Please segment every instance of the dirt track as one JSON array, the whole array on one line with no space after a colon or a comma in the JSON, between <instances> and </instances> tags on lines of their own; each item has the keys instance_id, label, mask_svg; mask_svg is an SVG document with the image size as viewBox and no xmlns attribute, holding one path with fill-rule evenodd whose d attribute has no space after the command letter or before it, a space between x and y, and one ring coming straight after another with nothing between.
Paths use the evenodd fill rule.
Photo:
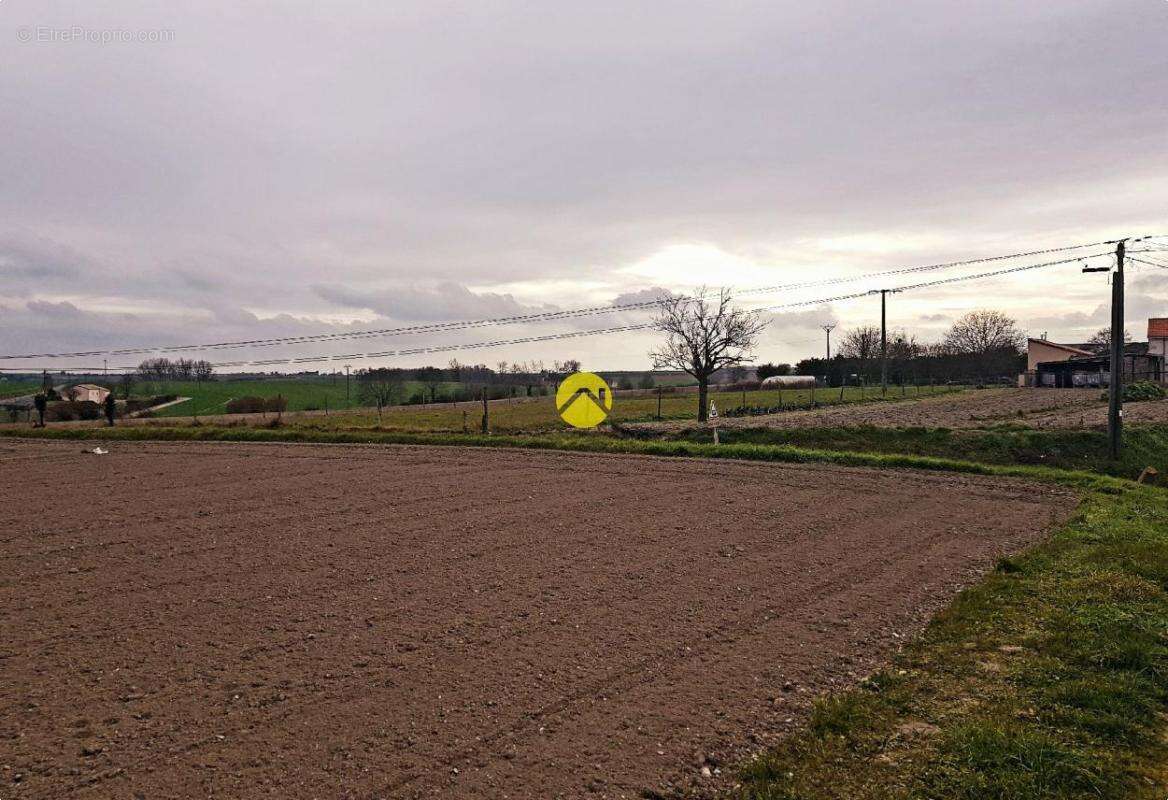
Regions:
<instances>
[{"instance_id":1,"label":"dirt track","mask_svg":"<svg viewBox=\"0 0 1168 800\"><path fill-rule=\"evenodd\" d=\"M109 456L84 455L78 443L0 441L0 482L11 501L1 506L0 797L164 798L637 797L643 788L717 785L699 774L772 741L799 720L812 693L862 676L997 556L1030 543L1074 504L1061 490L969 476L558 453L424 448L111 443Z\"/></svg>"}]
</instances>

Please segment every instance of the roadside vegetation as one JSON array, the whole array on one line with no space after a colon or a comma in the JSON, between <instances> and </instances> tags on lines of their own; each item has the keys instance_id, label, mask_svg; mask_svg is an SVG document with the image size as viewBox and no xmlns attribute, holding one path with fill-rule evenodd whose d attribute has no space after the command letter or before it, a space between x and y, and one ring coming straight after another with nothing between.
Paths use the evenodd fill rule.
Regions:
<instances>
[{"instance_id":1,"label":"roadside vegetation","mask_svg":"<svg viewBox=\"0 0 1168 800\"><path fill-rule=\"evenodd\" d=\"M781 429L777 428L727 428L720 431L720 440L727 444L742 443L833 450L928 456L1000 465L1037 465L1072 470L1082 470L1135 479L1149 465L1163 474L1168 470L1168 426L1154 425L1130 426L1125 430L1123 456L1116 462L1108 458L1108 439L1105 431L1076 429L1036 429L1019 426L999 425L988 429L956 430L945 428L888 428L872 426ZM712 432L705 430L689 430L675 436L690 441L712 441Z\"/></svg>"},{"instance_id":2,"label":"roadside vegetation","mask_svg":"<svg viewBox=\"0 0 1168 800\"><path fill-rule=\"evenodd\" d=\"M932 798L1026 800L1077 798L1163 798L1168 777L1168 742L1164 735L1168 688L1168 494L1163 490L1127 485L1116 493L1090 493L1075 518L1046 543L1019 557L1001 561L995 574L961 595L888 668L867 678L859 687L818 700L806 728L775 749L743 765L736 775L742 785L729 795L740 800L871 800Z\"/></svg>"}]
</instances>

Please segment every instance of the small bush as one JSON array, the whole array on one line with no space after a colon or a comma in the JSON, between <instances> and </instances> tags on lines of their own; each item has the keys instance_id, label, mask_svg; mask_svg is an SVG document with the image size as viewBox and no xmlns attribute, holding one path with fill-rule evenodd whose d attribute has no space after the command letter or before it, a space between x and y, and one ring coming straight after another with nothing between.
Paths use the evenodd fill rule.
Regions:
<instances>
[{"instance_id":1,"label":"small bush","mask_svg":"<svg viewBox=\"0 0 1168 800\"><path fill-rule=\"evenodd\" d=\"M1163 386L1151 381L1137 381L1123 386L1123 401L1128 402L1134 402L1164 399L1168 394Z\"/></svg>"},{"instance_id":2,"label":"small bush","mask_svg":"<svg viewBox=\"0 0 1168 800\"><path fill-rule=\"evenodd\" d=\"M235 398L227 402L226 407L226 413L231 414L260 413L267 410L265 398L250 396L243 397Z\"/></svg>"},{"instance_id":3,"label":"small bush","mask_svg":"<svg viewBox=\"0 0 1168 800\"><path fill-rule=\"evenodd\" d=\"M98 404L91 401L61 401L49 405L46 410L46 419L52 421L95 420L102 417L102 407Z\"/></svg>"}]
</instances>

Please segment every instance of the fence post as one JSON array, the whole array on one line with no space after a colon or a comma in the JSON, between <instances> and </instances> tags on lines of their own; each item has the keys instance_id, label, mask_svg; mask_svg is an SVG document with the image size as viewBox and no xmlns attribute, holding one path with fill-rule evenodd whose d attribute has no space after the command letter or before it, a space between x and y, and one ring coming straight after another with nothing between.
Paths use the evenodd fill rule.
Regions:
<instances>
[{"instance_id":1,"label":"fence post","mask_svg":"<svg viewBox=\"0 0 1168 800\"><path fill-rule=\"evenodd\" d=\"M840 403L843 403L845 395L846 383L846 374L841 376L840 397Z\"/></svg>"},{"instance_id":2,"label":"fence post","mask_svg":"<svg viewBox=\"0 0 1168 800\"><path fill-rule=\"evenodd\" d=\"M656 390L657 398L657 420L661 420L662 416L661 407L662 409L662 388L658 386Z\"/></svg>"},{"instance_id":3,"label":"fence post","mask_svg":"<svg viewBox=\"0 0 1168 800\"><path fill-rule=\"evenodd\" d=\"M489 414L487 390L486 386L484 386L482 392L482 402L483 410L481 424L481 431L484 435L489 433Z\"/></svg>"}]
</instances>

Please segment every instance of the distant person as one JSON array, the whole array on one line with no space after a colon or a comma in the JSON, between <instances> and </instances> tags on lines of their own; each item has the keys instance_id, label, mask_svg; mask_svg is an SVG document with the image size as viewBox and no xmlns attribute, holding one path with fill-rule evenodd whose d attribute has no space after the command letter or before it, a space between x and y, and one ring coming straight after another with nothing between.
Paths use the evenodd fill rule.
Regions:
<instances>
[{"instance_id":1,"label":"distant person","mask_svg":"<svg viewBox=\"0 0 1168 800\"><path fill-rule=\"evenodd\" d=\"M43 393L35 395L34 404L37 411L39 421L37 427L45 427L45 413L47 406L47 396Z\"/></svg>"},{"instance_id":2,"label":"distant person","mask_svg":"<svg viewBox=\"0 0 1168 800\"><path fill-rule=\"evenodd\" d=\"M104 402L104 409L108 424L108 426L114 426L116 407L116 402L112 391L106 395Z\"/></svg>"}]
</instances>

